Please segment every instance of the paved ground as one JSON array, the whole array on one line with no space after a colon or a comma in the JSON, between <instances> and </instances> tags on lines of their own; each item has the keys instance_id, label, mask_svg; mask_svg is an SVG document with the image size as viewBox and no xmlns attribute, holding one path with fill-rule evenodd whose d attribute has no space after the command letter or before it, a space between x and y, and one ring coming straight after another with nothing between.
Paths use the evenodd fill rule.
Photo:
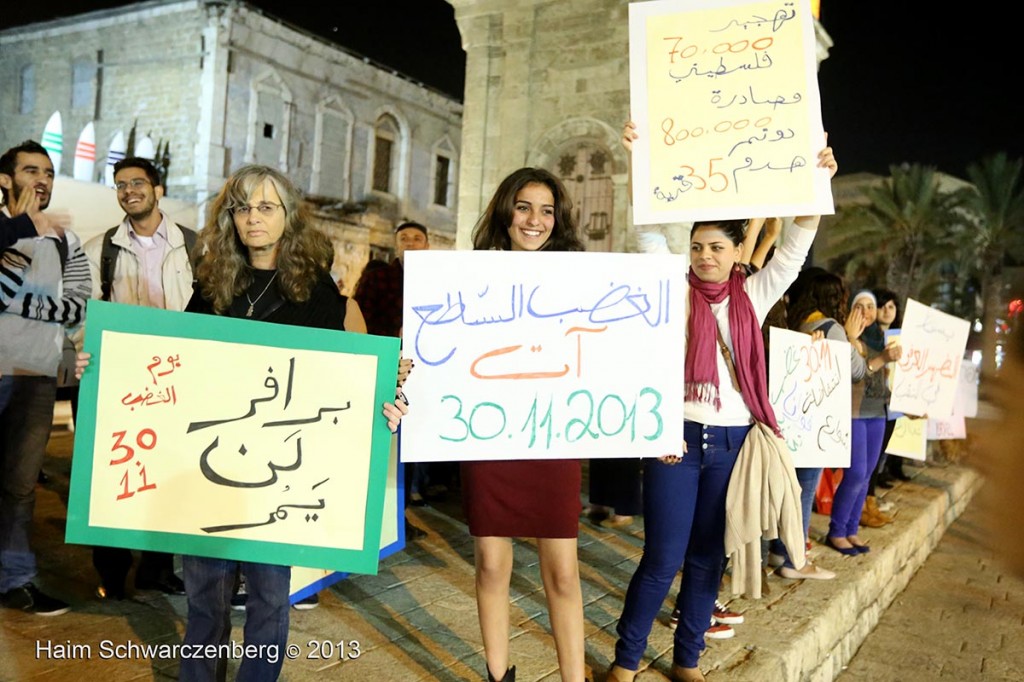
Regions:
<instances>
[{"instance_id":1,"label":"paved ground","mask_svg":"<svg viewBox=\"0 0 1024 682\"><path fill-rule=\"evenodd\" d=\"M352 577L321 593L319 609L292 613L290 643L296 645L300 657L286 662L282 679L289 681L481 680L484 668L474 600L472 544L454 503L414 510L414 522L429 535L382 563L379 575ZM915 482L898 486L889 496L901 510L895 525L864 533L877 551L853 560L819 547L817 562L840 573L837 581L804 584L767 577L768 594L757 602L740 599L733 604L748 615L734 639L710 643L700 663L712 680L832 679L830 658L844 663L854 645L838 644L849 630L869 630L880 612L915 569L942 532L953 501L976 476L964 469L914 468ZM48 619L0 609L0 681L175 680L178 662L172 657L143 655L137 647L180 643L184 628L185 598L143 593L123 602L101 602L92 597L96 582L88 548L63 543L72 438L70 432L57 430L44 465L52 480L39 488L34 539L41 567L40 584L75 606L70 614ZM999 572L975 540L978 528L970 516L953 530L935 554L934 571L925 568L893 606L894 630L877 645L869 642L845 675L882 680L923 680L954 673L973 679L1024 679L1010 674L1021 669L1022 586ZM614 630L626 586L642 550L642 524L611 531L582 522L579 551L585 606L587 663L596 671L606 670L614 645ZM522 680L558 680L535 550L529 542L517 542L512 597L512 655ZM671 630L655 623L640 682L663 681L670 664ZM794 672L766 677L757 666L797 645L799 663L785 668ZM892 676L892 668L871 668L872 661L914 660L909 671ZM836 625L845 611L873 614L852 625ZM827 520L814 515L811 535L821 535ZM233 639L242 642L242 615L235 614ZM909 625L924 627L922 633L909 634ZM928 582L918 597L916 585ZM131 645L131 656L118 655ZM823 645L805 644L819 638Z\"/></svg>"},{"instance_id":2,"label":"paved ground","mask_svg":"<svg viewBox=\"0 0 1024 682\"><path fill-rule=\"evenodd\" d=\"M985 489L978 493L978 500L950 528L908 586L888 608L838 680L844 682L859 680L1024 680L1024 580L1006 573L984 541L986 537L981 507Z\"/></svg>"}]
</instances>

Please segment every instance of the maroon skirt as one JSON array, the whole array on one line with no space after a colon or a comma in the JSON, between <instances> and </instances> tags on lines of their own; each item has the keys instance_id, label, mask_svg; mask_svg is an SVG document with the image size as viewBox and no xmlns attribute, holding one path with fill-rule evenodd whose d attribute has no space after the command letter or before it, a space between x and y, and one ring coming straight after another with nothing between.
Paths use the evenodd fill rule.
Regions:
<instances>
[{"instance_id":1,"label":"maroon skirt","mask_svg":"<svg viewBox=\"0 0 1024 682\"><path fill-rule=\"evenodd\" d=\"M578 538L579 518L581 511L581 462L575 460L523 460L462 462L461 475L463 504L471 535L475 537L495 536L499 537Z\"/></svg>"}]
</instances>

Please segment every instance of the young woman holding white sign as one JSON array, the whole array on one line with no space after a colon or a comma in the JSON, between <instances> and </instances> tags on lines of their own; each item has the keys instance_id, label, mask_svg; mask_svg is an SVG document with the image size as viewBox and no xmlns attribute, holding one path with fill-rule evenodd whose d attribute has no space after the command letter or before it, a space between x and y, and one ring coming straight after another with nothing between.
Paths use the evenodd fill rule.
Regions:
<instances>
[{"instance_id":1,"label":"young woman holding white sign","mask_svg":"<svg viewBox=\"0 0 1024 682\"><path fill-rule=\"evenodd\" d=\"M820 335L827 339L846 342L859 336L864 326L864 321L860 311L847 315L849 289L842 277L819 268L809 268L802 271L795 282L787 291L787 325L791 330ZM793 565L788 551L779 540L769 542L769 565L774 566L778 575L793 580L834 578L835 574L808 562L798 571ZM797 467L796 472L801 488L801 508L805 543L809 536L809 525L815 496L822 472L822 467ZM849 382L861 382L866 372L864 359L851 347Z\"/></svg>"},{"instance_id":2,"label":"young woman holding white sign","mask_svg":"<svg viewBox=\"0 0 1024 682\"><path fill-rule=\"evenodd\" d=\"M746 219L695 222L690 236L690 290L685 373L686 391L683 456L672 455L644 462L645 551L628 588L617 630L619 638L608 680L631 681L638 670L652 625L679 570L683 566L679 623L675 630L672 675L675 680L695 681L705 679L697 666L711 618L722 575L727 487L740 448L754 419L779 430L768 400L765 358L760 326L767 313L798 275L815 236L820 216L796 217L793 228L763 269L747 278L741 266ZM662 233L637 231L641 252L670 252ZM834 176L838 166L828 146L818 154L817 166ZM630 153L637 134L631 121L625 125L621 142Z\"/></svg>"},{"instance_id":3,"label":"young woman holding white sign","mask_svg":"<svg viewBox=\"0 0 1024 682\"><path fill-rule=\"evenodd\" d=\"M562 680L581 682L585 676L582 596L577 555L577 542L580 512L581 468L579 460L464 461L461 466L464 508L475 543L476 595L488 677L490 681L514 682L515 666L509 666L510 588L513 564L512 537L537 537L538 555ZM559 180L543 168L521 168L503 179L473 232L474 250L549 251L582 251L569 196Z\"/></svg>"}]
</instances>

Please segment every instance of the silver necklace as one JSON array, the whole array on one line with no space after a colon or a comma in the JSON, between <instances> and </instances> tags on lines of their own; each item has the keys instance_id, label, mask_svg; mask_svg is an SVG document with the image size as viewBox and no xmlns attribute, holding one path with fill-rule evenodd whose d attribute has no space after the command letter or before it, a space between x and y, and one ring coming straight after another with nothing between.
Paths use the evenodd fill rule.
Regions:
<instances>
[{"instance_id":1,"label":"silver necklace","mask_svg":"<svg viewBox=\"0 0 1024 682\"><path fill-rule=\"evenodd\" d=\"M248 292L245 293L249 306L246 313L246 317L252 317L255 305L263 296L265 294L276 277L277 272L275 271L270 280L261 293L254 300L249 297Z\"/></svg>"}]
</instances>

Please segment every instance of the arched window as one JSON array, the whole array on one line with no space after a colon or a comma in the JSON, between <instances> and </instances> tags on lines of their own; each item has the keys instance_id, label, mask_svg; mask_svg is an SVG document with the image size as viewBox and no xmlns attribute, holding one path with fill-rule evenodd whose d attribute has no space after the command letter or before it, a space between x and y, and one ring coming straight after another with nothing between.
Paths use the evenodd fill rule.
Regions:
<instances>
[{"instance_id":1,"label":"arched window","mask_svg":"<svg viewBox=\"0 0 1024 682\"><path fill-rule=\"evenodd\" d=\"M454 146L449 137L445 137L433 146L432 154L434 162L431 192L432 204L448 208L453 208L455 201L455 183L457 176L457 155Z\"/></svg>"},{"instance_id":2,"label":"arched window","mask_svg":"<svg viewBox=\"0 0 1024 682\"><path fill-rule=\"evenodd\" d=\"M583 241L588 251L610 251L612 242L613 189L611 156L604 147L590 142L583 142L566 149L557 159L557 174L563 182L573 202L574 211Z\"/></svg>"},{"instance_id":3,"label":"arched window","mask_svg":"<svg viewBox=\"0 0 1024 682\"><path fill-rule=\"evenodd\" d=\"M94 63L84 58L74 60L72 67L72 79L71 108L80 108L93 107L94 101L94 85L96 70Z\"/></svg>"},{"instance_id":4,"label":"arched window","mask_svg":"<svg viewBox=\"0 0 1024 682\"><path fill-rule=\"evenodd\" d=\"M246 162L274 166L283 171L288 171L288 156L292 95L290 90L276 72L270 70L253 79L250 88L249 128L247 138Z\"/></svg>"},{"instance_id":5,"label":"arched window","mask_svg":"<svg viewBox=\"0 0 1024 682\"><path fill-rule=\"evenodd\" d=\"M374 146L372 180L372 190L396 195L397 163L400 144L400 128L396 119L391 114L383 114L377 120L374 131Z\"/></svg>"},{"instance_id":6,"label":"arched window","mask_svg":"<svg viewBox=\"0 0 1024 682\"><path fill-rule=\"evenodd\" d=\"M21 69L19 83L19 114L29 114L33 112L35 107L35 97L36 93L34 69L34 65L30 64L25 66Z\"/></svg>"},{"instance_id":7,"label":"arched window","mask_svg":"<svg viewBox=\"0 0 1024 682\"><path fill-rule=\"evenodd\" d=\"M316 116L313 164L310 193L341 199L348 199L351 194L349 180L351 153L350 153L353 130L353 117L337 97L332 96L318 104Z\"/></svg>"}]
</instances>

